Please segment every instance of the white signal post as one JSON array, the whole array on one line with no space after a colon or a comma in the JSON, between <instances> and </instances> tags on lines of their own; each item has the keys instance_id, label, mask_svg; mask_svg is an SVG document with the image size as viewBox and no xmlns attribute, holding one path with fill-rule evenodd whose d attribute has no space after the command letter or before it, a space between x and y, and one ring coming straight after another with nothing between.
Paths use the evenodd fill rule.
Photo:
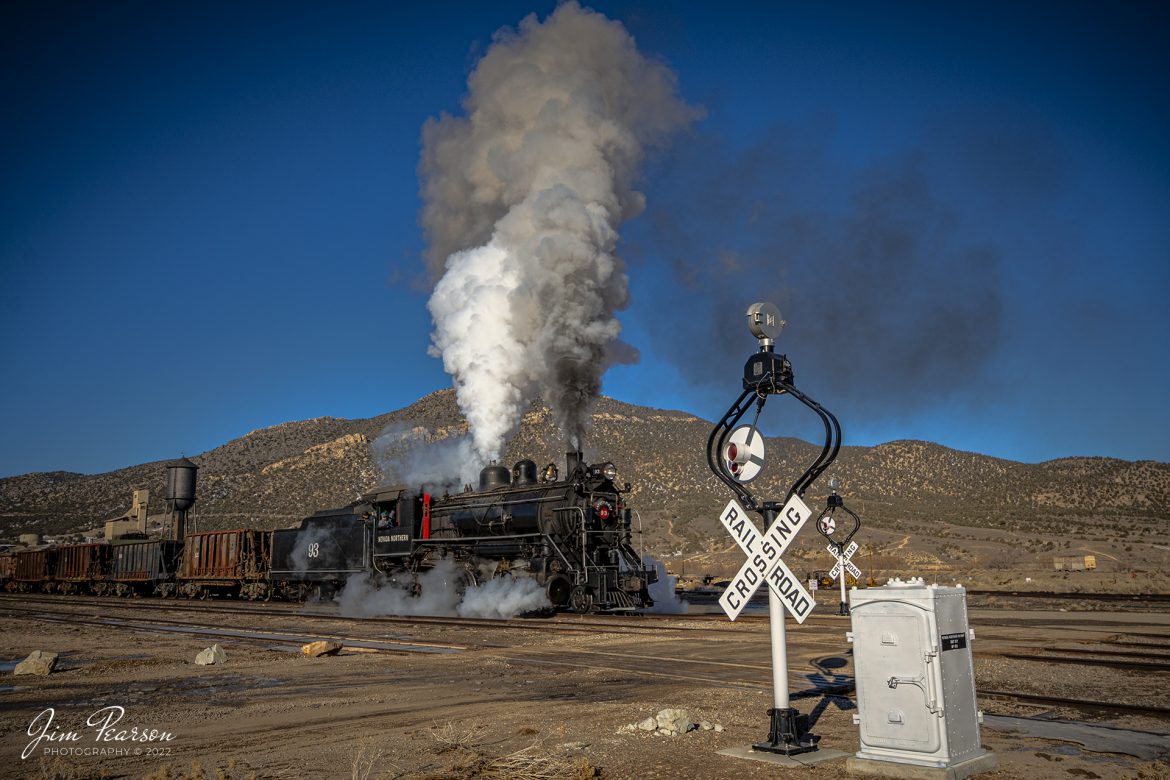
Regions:
<instances>
[{"instance_id":1,"label":"white signal post","mask_svg":"<svg viewBox=\"0 0 1170 780\"><path fill-rule=\"evenodd\" d=\"M762 583L768 587L774 697L768 739L751 749L790 756L816 751L819 737L809 732L809 718L790 706L785 629L785 610L801 624L816 605L812 597L780 557L814 515L800 496L835 459L840 449L840 427L834 415L794 386L792 365L785 355L775 353L775 341L785 324L778 309L770 303L754 303L747 309L748 327L760 347L744 365L743 392L709 435L706 454L708 465L717 478L733 490L739 500L729 501L719 518L747 558L718 601L730 619L735 621ZM768 396L789 395L818 415L825 427L825 446L790 489L783 507L776 502L759 503L745 485L759 475L764 464L764 438L756 425ZM766 527L762 532L751 520L744 503L761 516ZM752 424L735 428L754 404L757 414Z\"/></svg>"},{"instance_id":2,"label":"white signal post","mask_svg":"<svg viewBox=\"0 0 1170 780\"><path fill-rule=\"evenodd\" d=\"M766 581L769 589L769 616L775 709L786 709L790 707L784 613L786 609L801 624L816 603L780 558L811 515L811 511L799 496L792 495L765 534L760 533L743 507L735 499L731 500L720 515L720 521L745 553L747 560L720 598L720 605L734 622L761 583Z\"/></svg>"}]
</instances>

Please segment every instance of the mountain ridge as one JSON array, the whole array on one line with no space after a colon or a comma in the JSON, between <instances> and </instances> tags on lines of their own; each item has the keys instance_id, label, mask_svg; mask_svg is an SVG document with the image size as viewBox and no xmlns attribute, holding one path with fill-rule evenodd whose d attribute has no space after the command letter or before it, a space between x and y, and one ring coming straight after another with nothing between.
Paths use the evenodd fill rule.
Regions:
<instances>
[{"instance_id":1,"label":"mountain ridge","mask_svg":"<svg viewBox=\"0 0 1170 780\"><path fill-rule=\"evenodd\" d=\"M1162 527L1170 513L1170 464L1092 456L1072 456L1031 464L960 450L921 440L896 440L869 447L848 444L806 498L812 507L833 475L841 482L841 494L870 522L893 533L919 523L1011 530L1026 527L1049 533L1129 519L1138 526ZM345 505L373 486L394 478L394 464L420 451L421 445L449 442L467 430L450 388L429 393L406 407L369 418L349 419L325 416L256 429L191 458L200 466L197 504L199 528L287 526L323 507ZM622 482L631 482L630 501L659 540L696 552L723 545L716 516L730 495L705 466L705 444L712 424L688 412L639 406L603 396L596 405L585 456L615 462ZM64 533L91 527L126 510L134 488L151 489L153 511L161 511L166 461L153 461L91 476L63 471L29 473L0 479L0 537L29 532ZM509 463L522 457L563 464L561 439L548 406L533 402L500 462ZM758 495L781 498L821 447L795 438L767 438L769 474L751 485Z\"/></svg>"}]
</instances>

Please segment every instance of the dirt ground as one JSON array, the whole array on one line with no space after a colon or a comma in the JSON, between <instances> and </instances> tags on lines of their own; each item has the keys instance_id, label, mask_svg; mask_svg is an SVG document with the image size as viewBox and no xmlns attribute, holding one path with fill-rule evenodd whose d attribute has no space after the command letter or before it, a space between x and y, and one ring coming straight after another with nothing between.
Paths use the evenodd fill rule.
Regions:
<instances>
[{"instance_id":1,"label":"dirt ground","mask_svg":"<svg viewBox=\"0 0 1170 780\"><path fill-rule=\"evenodd\" d=\"M336 657L305 659L293 647L222 638L228 661L221 666L195 666L193 658L212 641L199 637L7 617L1 619L0 660L15 661L37 648L62 653L59 669L47 678L5 675L0 684L0 778L364 778L561 777L746 779L845 775L844 758L807 768L785 768L719 755L721 749L745 746L766 736L769 701L767 628L711 623L693 629L684 618L647 633L519 631L435 626L363 626L360 634L471 647L447 652L344 652ZM982 743L1000 758L994 778L1170 778L1169 764L983 726ZM818 672L850 674L852 669L825 667L826 658L847 657L846 620L789 631L793 691L805 688ZM823 748L853 753L859 746L853 704L846 698L818 696L793 701L803 712L812 714ZM670 737L621 730L665 708L686 708L693 719L722 727ZM1034 671L977 661L980 688L1027 684ZM261 629L306 629L290 617L222 618L220 624ZM1155 685L1166 698L1166 672L1105 680L1109 687ZM96 741L97 736L132 736L166 731L171 739ZM111 707L124 708L120 721L101 731ZM329 630L339 636L360 631L337 622ZM1010 704L982 707L1013 715ZM51 707L53 720L46 728L44 712ZM703 664L701 674L686 664Z\"/></svg>"}]
</instances>

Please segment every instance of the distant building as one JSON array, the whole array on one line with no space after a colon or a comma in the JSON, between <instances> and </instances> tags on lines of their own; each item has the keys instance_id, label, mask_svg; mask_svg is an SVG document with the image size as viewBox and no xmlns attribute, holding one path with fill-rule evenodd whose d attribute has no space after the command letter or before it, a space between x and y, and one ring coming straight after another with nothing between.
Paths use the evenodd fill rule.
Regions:
<instances>
[{"instance_id":1,"label":"distant building","mask_svg":"<svg viewBox=\"0 0 1170 780\"><path fill-rule=\"evenodd\" d=\"M1094 555L1067 555L1063 556L1055 556L1053 560L1055 571L1078 571L1095 570L1097 566L1096 560Z\"/></svg>"},{"instance_id":2,"label":"distant building","mask_svg":"<svg viewBox=\"0 0 1170 780\"><path fill-rule=\"evenodd\" d=\"M146 538L148 510L150 491L145 489L140 489L133 492L131 509L123 515L105 521L104 535L107 540L130 537L135 538Z\"/></svg>"}]
</instances>

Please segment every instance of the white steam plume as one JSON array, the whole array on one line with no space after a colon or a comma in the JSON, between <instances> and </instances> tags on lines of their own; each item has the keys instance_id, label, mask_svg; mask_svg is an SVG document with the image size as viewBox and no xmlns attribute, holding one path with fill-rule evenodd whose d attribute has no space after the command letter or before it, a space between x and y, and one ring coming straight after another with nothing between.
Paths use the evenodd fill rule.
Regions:
<instances>
[{"instance_id":1,"label":"white steam plume","mask_svg":"<svg viewBox=\"0 0 1170 780\"><path fill-rule=\"evenodd\" d=\"M446 115L425 124L420 169L424 202L422 220L428 239L427 263L438 282L428 305L435 324L432 348L454 380L459 405L469 422L475 452L482 460L496 459L520 421L523 403L531 393L540 393L552 408L569 444L579 448L608 363L636 359L633 350L618 341L620 326L614 315L628 304L627 278L616 252L619 224L643 210L643 196L632 188L646 146L660 143L699 114L677 97L674 74L665 65L642 56L623 25L567 1L542 23L532 14L514 30L502 30L470 76L461 118Z\"/></svg>"},{"instance_id":2,"label":"white steam plume","mask_svg":"<svg viewBox=\"0 0 1170 780\"><path fill-rule=\"evenodd\" d=\"M644 567L652 567L658 572L657 582L650 584L648 589L654 604L649 612L668 614L684 614L688 612L689 602L682 600L678 597L676 587L678 578L667 573L665 565L651 555L647 554L642 556L642 563Z\"/></svg>"},{"instance_id":3,"label":"white steam plume","mask_svg":"<svg viewBox=\"0 0 1170 780\"><path fill-rule=\"evenodd\" d=\"M388 424L371 444L371 453L386 483L409 485L412 489L433 492L458 492L464 484L477 482L479 470L475 460L470 437L465 435L443 438L434 434L424 426L403 422Z\"/></svg>"},{"instance_id":4,"label":"white steam plume","mask_svg":"<svg viewBox=\"0 0 1170 780\"><path fill-rule=\"evenodd\" d=\"M380 583L368 574L353 575L349 578L338 599L340 613L346 616L409 615L453 616L487 618L511 618L526 612L548 609L552 606L543 589L535 580L507 575L491 578L481 585L470 585L461 594L458 587L460 571L453 561L443 559L419 577L420 595L411 595L405 587Z\"/></svg>"}]
</instances>

